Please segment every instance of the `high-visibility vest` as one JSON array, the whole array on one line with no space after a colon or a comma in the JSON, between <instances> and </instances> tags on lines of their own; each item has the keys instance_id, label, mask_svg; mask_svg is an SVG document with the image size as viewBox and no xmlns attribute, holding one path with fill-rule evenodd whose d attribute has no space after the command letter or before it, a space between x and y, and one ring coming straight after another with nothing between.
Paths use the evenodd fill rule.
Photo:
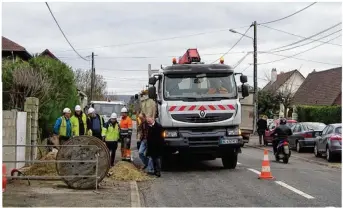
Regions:
<instances>
[{"instance_id":1,"label":"high-visibility vest","mask_svg":"<svg viewBox=\"0 0 343 208\"><path fill-rule=\"evenodd\" d=\"M67 136L67 122L65 117L63 116L61 117L62 121L59 129L59 135L62 136ZM72 131L72 122L71 124L71 131ZM71 136L72 136L72 132L71 132Z\"/></svg>"},{"instance_id":2,"label":"high-visibility vest","mask_svg":"<svg viewBox=\"0 0 343 208\"><path fill-rule=\"evenodd\" d=\"M220 94L227 94L228 93L227 89L226 89L222 87L221 86L218 90ZM217 93L217 89L213 88L210 88L208 92L208 94L216 94Z\"/></svg>"},{"instance_id":3,"label":"high-visibility vest","mask_svg":"<svg viewBox=\"0 0 343 208\"><path fill-rule=\"evenodd\" d=\"M110 121L107 128L104 128L105 141L118 141L119 137L119 125L120 124L116 123L114 128L113 125Z\"/></svg>"},{"instance_id":4,"label":"high-visibility vest","mask_svg":"<svg viewBox=\"0 0 343 208\"><path fill-rule=\"evenodd\" d=\"M79 123L78 116L77 118L74 114L71 118L73 135L75 136L79 136ZM82 114L82 119L84 126L84 134L88 133L87 132L87 117L83 112Z\"/></svg>"}]
</instances>

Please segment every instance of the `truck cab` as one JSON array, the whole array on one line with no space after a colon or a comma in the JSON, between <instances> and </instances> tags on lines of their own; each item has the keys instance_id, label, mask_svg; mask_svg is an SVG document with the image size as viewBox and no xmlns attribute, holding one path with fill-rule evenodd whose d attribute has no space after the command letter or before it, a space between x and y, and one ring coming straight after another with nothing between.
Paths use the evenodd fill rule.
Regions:
<instances>
[{"instance_id":1,"label":"truck cab","mask_svg":"<svg viewBox=\"0 0 343 208\"><path fill-rule=\"evenodd\" d=\"M116 113L118 116L118 121L120 121L120 113L122 108L126 106L124 101L91 101L89 105L89 106L94 108L96 113L97 113L104 118L104 120L106 123L109 119L112 113Z\"/></svg>"},{"instance_id":2,"label":"truck cab","mask_svg":"<svg viewBox=\"0 0 343 208\"><path fill-rule=\"evenodd\" d=\"M243 143L241 132L239 127L241 123L241 109L235 76L233 69L221 60L221 64L205 64L200 62L200 56L190 48L177 64L174 58L173 65L165 68L158 73L153 74L149 79L150 86L148 90L149 98L154 99L157 103L158 114L157 119L164 129L165 151L166 156L170 155L178 151L181 154L194 155L198 158L209 160L221 158L225 168L236 168L238 154L242 151L240 148ZM240 79L242 83L242 97L248 96L248 87L243 84L247 82L247 77L241 74Z\"/></svg>"}]
</instances>

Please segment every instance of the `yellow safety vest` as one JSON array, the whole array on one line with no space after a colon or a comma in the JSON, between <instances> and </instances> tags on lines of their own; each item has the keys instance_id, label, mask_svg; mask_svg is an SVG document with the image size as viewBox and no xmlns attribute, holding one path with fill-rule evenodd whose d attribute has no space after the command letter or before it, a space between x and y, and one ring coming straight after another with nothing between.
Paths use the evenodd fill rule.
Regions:
<instances>
[{"instance_id":1,"label":"yellow safety vest","mask_svg":"<svg viewBox=\"0 0 343 208\"><path fill-rule=\"evenodd\" d=\"M79 136L79 121L78 119L74 114L71 118L72 127L72 131L74 136ZM86 135L87 132L87 117L83 112L82 114L82 119L84 126L84 131Z\"/></svg>"},{"instance_id":2,"label":"yellow safety vest","mask_svg":"<svg viewBox=\"0 0 343 208\"><path fill-rule=\"evenodd\" d=\"M112 124L113 123L109 123L109 124L108 128L104 128L105 141L118 141L119 137L119 125L117 122L114 128Z\"/></svg>"},{"instance_id":3,"label":"yellow safety vest","mask_svg":"<svg viewBox=\"0 0 343 208\"><path fill-rule=\"evenodd\" d=\"M62 136L66 136L67 134L67 126L66 119L63 115L61 118L62 120L59 130L59 135Z\"/></svg>"}]
</instances>

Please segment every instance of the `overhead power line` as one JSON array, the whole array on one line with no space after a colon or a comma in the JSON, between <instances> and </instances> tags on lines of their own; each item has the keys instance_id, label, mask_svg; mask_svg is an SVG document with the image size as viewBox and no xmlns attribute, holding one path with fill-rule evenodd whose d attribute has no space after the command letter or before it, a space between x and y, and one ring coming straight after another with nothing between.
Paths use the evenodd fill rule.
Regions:
<instances>
[{"instance_id":1,"label":"overhead power line","mask_svg":"<svg viewBox=\"0 0 343 208\"><path fill-rule=\"evenodd\" d=\"M74 52L82 59L86 61L90 61L80 55L72 45L64 33L58 22L55 17L50 8L47 2L45 2L46 5L50 13L58 27L64 37Z\"/></svg>"},{"instance_id":2,"label":"overhead power line","mask_svg":"<svg viewBox=\"0 0 343 208\"><path fill-rule=\"evenodd\" d=\"M307 38L306 37L292 33L282 30L270 27L265 25L260 25L263 27L273 30L287 34L297 37L303 38ZM327 44L339 46L343 46L341 44L329 43L325 43ZM317 43L318 42L324 43L324 41L318 41L317 39ZM315 39L308 38L308 40L313 40Z\"/></svg>"},{"instance_id":3,"label":"overhead power line","mask_svg":"<svg viewBox=\"0 0 343 208\"><path fill-rule=\"evenodd\" d=\"M296 59L296 60L300 60L308 62L318 63L328 65L333 65L338 66L342 64L340 62L339 64L331 63L317 61L306 59L295 57L289 56L278 54L271 52L262 52L259 54L269 54L282 57Z\"/></svg>"},{"instance_id":4,"label":"overhead power line","mask_svg":"<svg viewBox=\"0 0 343 208\"><path fill-rule=\"evenodd\" d=\"M252 25L245 31L245 33L241 35L241 36L238 40L228 51L221 55L221 57L220 57L214 61L213 60L212 64L216 62L222 57L223 57L227 54L239 43L249 30L250 29Z\"/></svg>"},{"instance_id":5,"label":"overhead power line","mask_svg":"<svg viewBox=\"0 0 343 208\"><path fill-rule=\"evenodd\" d=\"M325 44L326 43L322 43L318 45L304 51L302 51L300 52L285 58L281 59L268 62L260 63L259 64L259 65L272 63L284 60L290 58L291 58L304 53L314 49L320 46ZM328 42L338 38L342 35L340 33L340 35L333 38L327 41Z\"/></svg>"},{"instance_id":6,"label":"overhead power line","mask_svg":"<svg viewBox=\"0 0 343 208\"><path fill-rule=\"evenodd\" d=\"M280 21L286 19L299 13L307 9L317 3L318 2L315 2L305 7L300 10L293 13L282 18L281 18L274 20L266 22L260 23L257 25L261 25L268 24Z\"/></svg>"},{"instance_id":7,"label":"overhead power line","mask_svg":"<svg viewBox=\"0 0 343 208\"><path fill-rule=\"evenodd\" d=\"M277 48L266 50L268 51L272 51L276 50L290 46L295 45L299 43L303 42L307 40L309 40L309 39L324 33L342 24L340 23L342 22L338 23L334 25L319 32L315 34L308 37L306 37L301 40L285 45L277 47Z\"/></svg>"},{"instance_id":8,"label":"overhead power line","mask_svg":"<svg viewBox=\"0 0 343 208\"><path fill-rule=\"evenodd\" d=\"M90 50L102 48L117 47L127 46L132 45L142 44L156 42L169 40L176 39L191 37L203 35L213 33L228 31L233 28L226 28L222 29L205 32L203 32L197 33L184 35L171 37L166 38L162 38L144 41L139 41L135 42L127 43L112 45L99 46L87 48L82 48L78 49L79 51L82 50ZM57 53L72 51L70 50L64 50L62 51L56 51ZM251 26L244 26L235 28L233 29L236 29L249 27Z\"/></svg>"},{"instance_id":9,"label":"overhead power line","mask_svg":"<svg viewBox=\"0 0 343 208\"><path fill-rule=\"evenodd\" d=\"M307 45L311 44L312 43L317 41L317 40L321 40L330 36L332 36L332 35L342 31L341 29L339 30L334 32L327 35L316 40L315 40L312 41L304 44L298 45L293 47L280 50L272 51L275 52L280 52L290 50L301 47Z\"/></svg>"}]
</instances>

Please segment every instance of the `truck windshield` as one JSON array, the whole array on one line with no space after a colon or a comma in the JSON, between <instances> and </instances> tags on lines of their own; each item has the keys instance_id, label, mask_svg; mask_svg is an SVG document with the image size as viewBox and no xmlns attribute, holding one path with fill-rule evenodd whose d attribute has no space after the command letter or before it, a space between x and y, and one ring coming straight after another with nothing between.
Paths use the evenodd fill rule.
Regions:
<instances>
[{"instance_id":1,"label":"truck windshield","mask_svg":"<svg viewBox=\"0 0 343 208\"><path fill-rule=\"evenodd\" d=\"M97 113L101 115L105 115L109 116L113 113L116 113L119 117L121 110L121 108L125 106L124 105L118 104L104 104L94 103L94 108L96 112Z\"/></svg>"},{"instance_id":2,"label":"truck windshield","mask_svg":"<svg viewBox=\"0 0 343 208\"><path fill-rule=\"evenodd\" d=\"M166 75L164 79L164 98L167 100L211 100L222 99L237 98L237 90L235 80L233 74L219 74L209 73L207 74L198 74Z\"/></svg>"}]
</instances>

